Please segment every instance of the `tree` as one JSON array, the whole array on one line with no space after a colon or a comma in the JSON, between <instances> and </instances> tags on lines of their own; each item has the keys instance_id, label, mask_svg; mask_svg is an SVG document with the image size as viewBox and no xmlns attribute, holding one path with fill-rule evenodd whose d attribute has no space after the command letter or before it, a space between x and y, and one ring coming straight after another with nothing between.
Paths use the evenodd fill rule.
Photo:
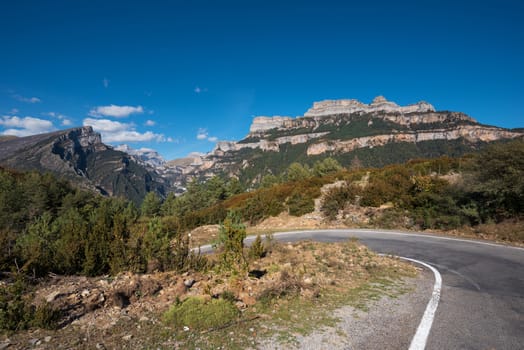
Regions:
<instances>
[{"instance_id":1,"label":"tree","mask_svg":"<svg viewBox=\"0 0 524 350\"><path fill-rule=\"evenodd\" d=\"M227 198L227 190L225 182L218 176L214 176L208 180L205 184L206 192L208 198L208 206L212 205L219 201L223 200Z\"/></svg>"},{"instance_id":2,"label":"tree","mask_svg":"<svg viewBox=\"0 0 524 350\"><path fill-rule=\"evenodd\" d=\"M153 269L165 270L171 267L173 260L173 255L171 251L169 235L167 231L159 218L152 218L147 225L147 229L144 237L143 244L144 255L148 264L148 270L155 270Z\"/></svg>"},{"instance_id":3,"label":"tree","mask_svg":"<svg viewBox=\"0 0 524 350\"><path fill-rule=\"evenodd\" d=\"M330 173L336 172L342 169L342 167L338 161L333 158L329 157L321 161L316 161L313 168L313 172L315 176L324 176Z\"/></svg>"},{"instance_id":4,"label":"tree","mask_svg":"<svg viewBox=\"0 0 524 350\"><path fill-rule=\"evenodd\" d=\"M524 140L516 140L516 141L500 144L495 144L488 147L473 158L473 168L468 177L470 190L485 209L484 216L494 216L497 220L522 214L524 211Z\"/></svg>"},{"instance_id":5,"label":"tree","mask_svg":"<svg viewBox=\"0 0 524 350\"><path fill-rule=\"evenodd\" d=\"M27 232L20 237L17 241L17 244L20 257L23 259L24 263L22 270L31 271L36 275L40 275L50 270L55 266L54 261L55 253L53 249L53 244L56 239L56 233L52 223L52 218L50 214L46 212L42 216L37 218L28 228Z\"/></svg>"},{"instance_id":6,"label":"tree","mask_svg":"<svg viewBox=\"0 0 524 350\"><path fill-rule=\"evenodd\" d=\"M80 272L82 268L85 257L84 247L88 233L88 221L83 217L78 209L74 207L70 207L61 214L55 221L58 232L58 239L55 243L57 266L61 273L72 274Z\"/></svg>"},{"instance_id":7,"label":"tree","mask_svg":"<svg viewBox=\"0 0 524 350\"><path fill-rule=\"evenodd\" d=\"M263 176L261 180L260 185L263 188L269 188L278 183L279 183L279 178L272 174L268 174L268 175Z\"/></svg>"},{"instance_id":8,"label":"tree","mask_svg":"<svg viewBox=\"0 0 524 350\"><path fill-rule=\"evenodd\" d=\"M298 181L311 177L311 172L308 166L303 166L303 165L297 162L293 162L288 168L286 172L288 181Z\"/></svg>"},{"instance_id":9,"label":"tree","mask_svg":"<svg viewBox=\"0 0 524 350\"><path fill-rule=\"evenodd\" d=\"M144 216L149 217L153 217L159 215L162 203L162 201L160 197L154 192L148 192L145 197L143 201L140 210L141 208L141 214Z\"/></svg>"},{"instance_id":10,"label":"tree","mask_svg":"<svg viewBox=\"0 0 524 350\"><path fill-rule=\"evenodd\" d=\"M241 222L240 216L236 212L230 211L220 227L218 240L214 247L219 248L219 256L220 266L224 269L239 272L247 270L247 261L244 255L243 249L244 247L244 240L246 236L246 231L245 227Z\"/></svg>"},{"instance_id":11,"label":"tree","mask_svg":"<svg viewBox=\"0 0 524 350\"><path fill-rule=\"evenodd\" d=\"M244 188L240 182L237 177L231 177L227 183L226 187L226 191L227 197L230 197L234 195L239 194L244 192Z\"/></svg>"}]
</instances>

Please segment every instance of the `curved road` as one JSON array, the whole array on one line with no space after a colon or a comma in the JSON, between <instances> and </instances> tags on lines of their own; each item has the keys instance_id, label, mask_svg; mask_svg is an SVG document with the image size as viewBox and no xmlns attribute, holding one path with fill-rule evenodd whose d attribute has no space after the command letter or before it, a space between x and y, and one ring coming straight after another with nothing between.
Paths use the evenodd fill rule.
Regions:
<instances>
[{"instance_id":1,"label":"curved road","mask_svg":"<svg viewBox=\"0 0 524 350\"><path fill-rule=\"evenodd\" d=\"M425 234L406 233L395 231L343 229L287 232L274 234L274 238L280 241L294 241L308 239L326 242L335 242L355 237L376 252L401 256L423 261L437 268L441 272L443 283L440 301L425 349L524 349L524 249L471 240L465 240ZM246 242L252 241L254 237L247 237Z\"/></svg>"}]
</instances>

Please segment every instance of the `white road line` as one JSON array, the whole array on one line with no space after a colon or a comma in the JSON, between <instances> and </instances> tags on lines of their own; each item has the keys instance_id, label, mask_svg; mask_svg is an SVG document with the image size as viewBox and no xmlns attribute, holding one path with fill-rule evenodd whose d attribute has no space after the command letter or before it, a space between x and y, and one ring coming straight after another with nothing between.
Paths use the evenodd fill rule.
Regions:
<instances>
[{"instance_id":1,"label":"white road line","mask_svg":"<svg viewBox=\"0 0 524 350\"><path fill-rule=\"evenodd\" d=\"M434 287L431 298L428 303L420 323L410 345L409 350L424 350L426 345L440 298L442 283L442 278L438 270L426 263L418 260L404 257L398 257L401 259L413 262L425 266L433 272L435 279Z\"/></svg>"}]
</instances>

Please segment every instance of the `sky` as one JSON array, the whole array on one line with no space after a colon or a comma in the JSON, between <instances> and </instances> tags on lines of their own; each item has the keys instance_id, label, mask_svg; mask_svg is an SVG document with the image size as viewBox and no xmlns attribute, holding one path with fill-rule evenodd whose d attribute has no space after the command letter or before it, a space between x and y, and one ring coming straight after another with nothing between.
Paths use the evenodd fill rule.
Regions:
<instances>
[{"instance_id":1,"label":"sky","mask_svg":"<svg viewBox=\"0 0 524 350\"><path fill-rule=\"evenodd\" d=\"M316 100L352 98L368 103L378 94L403 106L425 99L438 109L465 112L482 123L509 128L524 127L524 2L519 0L473 1L464 0L374 1L199 0L147 1L76 0L52 1L5 0L0 2L0 133L21 136L91 124L107 144L156 149L166 160L183 157L192 152L208 152L221 140L239 140L246 136L254 116L265 115L301 116Z\"/></svg>"}]
</instances>

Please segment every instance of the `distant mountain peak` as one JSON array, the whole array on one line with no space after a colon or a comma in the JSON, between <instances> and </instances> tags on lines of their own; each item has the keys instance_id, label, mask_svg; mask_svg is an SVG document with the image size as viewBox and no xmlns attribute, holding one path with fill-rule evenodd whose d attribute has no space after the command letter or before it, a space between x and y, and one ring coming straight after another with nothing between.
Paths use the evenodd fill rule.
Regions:
<instances>
[{"instance_id":1,"label":"distant mountain peak","mask_svg":"<svg viewBox=\"0 0 524 350\"><path fill-rule=\"evenodd\" d=\"M135 149L126 144L122 144L114 148L115 150L124 152L134 157L140 162L153 167L154 168L158 168L164 166L166 162L164 158L156 151L154 149L146 148Z\"/></svg>"}]
</instances>

